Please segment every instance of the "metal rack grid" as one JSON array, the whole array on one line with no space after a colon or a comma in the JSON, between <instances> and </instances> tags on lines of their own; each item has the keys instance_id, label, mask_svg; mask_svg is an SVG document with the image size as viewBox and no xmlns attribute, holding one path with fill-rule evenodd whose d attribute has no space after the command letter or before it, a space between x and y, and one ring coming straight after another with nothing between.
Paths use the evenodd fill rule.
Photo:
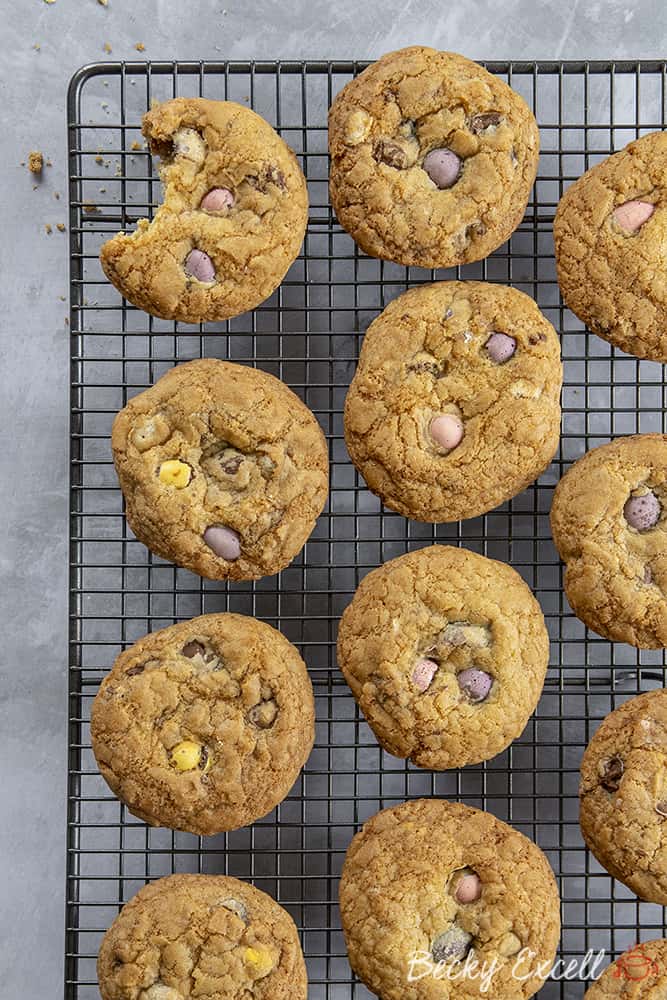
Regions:
<instances>
[{"instance_id":1,"label":"metal rack grid","mask_svg":"<svg viewBox=\"0 0 667 1000\"><path fill-rule=\"evenodd\" d=\"M326 112L334 95L364 64L349 62L140 63L94 64L73 78L68 99L71 259L71 531L67 913L65 996L79 1000L97 997L95 959L102 933L145 880L175 871L227 873L247 878L285 904L299 926L309 971L311 1000L358 1000L371 995L351 976L336 908L337 881L347 845L361 822L381 808L415 796L444 795L487 809L529 835L545 850L559 878L563 904L562 957L580 957L590 948L606 948L610 959L635 942L663 936L667 930L663 908L641 902L603 871L583 847L577 821L578 764L584 747L602 717L626 697L664 683L664 656L604 641L584 628L568 608L547 519L553 488L566 466L590 447L627 432L665 430L665 386L662 366L625 356L588 332L561 304L556 283L551 230L556 203L569 181L634 137L666 125L666 63L495 63L488 66L527 98L541 126L542 152L537 182L524 220L511 240L484 262L445 272L410 269L366 258L337 223L327 200ZM482 518L436 527L407 521L383 509L355 472L344 449L341 410L365 328L387 302L411 285L454 275L510 283L532 295L562 335L565 374L562 447L548 471L529 490ZM257 615L283 631L301 650L311 672L317 700L317 744L297 787L271 816L248 829L207 839L144 826L116 801L97 772L89 741L88 713L99 682L119 651L150 630L199 614L224 609ZM328 437L331 463L330 501L302 555L280 575L249 584L210 583L154 557L132 537L125 523L108 442L114 412L177 362L200 356L227 358L256 365L284 379L314 411ZM423 772L381 751L335 666L337 620L365 572L394 556L436 540L461 545L511 563L533 588L543 607L552 641L550 673L537 711L520 740L487 764L447 773ZM160 190L150 156L139 144L141 116L154 99L196 94L247 103L270 121L297 152L309 181L311 208L304 248L280 289L259 309L229 322L200 328L156 320L129 306L103 278L97 254L104 239L155 210ZM547 981L540 996L580 998L586 984Z\"/></svg>"}]
</instances>

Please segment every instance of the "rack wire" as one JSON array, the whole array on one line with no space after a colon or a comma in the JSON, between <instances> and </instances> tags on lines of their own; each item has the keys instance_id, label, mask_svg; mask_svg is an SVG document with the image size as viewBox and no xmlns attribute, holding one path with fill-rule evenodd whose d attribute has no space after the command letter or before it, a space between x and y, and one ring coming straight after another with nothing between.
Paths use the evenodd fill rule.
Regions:
<instances>
[{"instance_id":1,"label":"rack wire","mask_svg":"<svg viewBox=\"0 0 667 1000\"><path fill-rule=\"evenodd\" d=\"M662 365L627 357L591 334L562 306L556 282L551 229L555 207L565 187L589 167L642 133L666 127L667 64L663 62L491 63L486 66L524 95L540 122L542 147L538 177L524 220L509 242L484 262L438 272L384 263L364 256L337 223L327 199L327 110L336 92L366 64L353 62L107 63L83 67L71 81L68 104L71 283L71 472L69 725L65 996L71 1000L97 998L95 959L102 935L121 907L146 881L177 870L231 874L251 880L288 908L299 927L309 970L311 1000L360 1000L371 995L354 979L347 962L337 906L337 883L346 848L362 822L379 809L418 796L443 796L485 808L529 835L544 849L559 879L563 905L562 958L581 958L588 949L606 949L609 961L637 941L666 935L664 908L642 902L607 875L584 848L578 825L578 767L584 747L601 719L626 697L664 684L664 654L602 641L574 617L563 596L561 567L550 537L548 515L553 487L569 464L591 447L627 432L665 431L665 383ZM383 306L406 288L444 276L508 282L530 294L561 333L565 372L561 449L547 472L529 490L485 516L449 526L413 523L382 508L348 460L342 433L342 408L364 331ZM99 683L119 652L147 632L205 612L227 610L256 615L278 628L299 647L308 665L317 697L317 743L302 776L285 802L255 826L211 839L148 827L116 801L99 775L90 748L89 711ZM176 363L204 355L256 365L286 381L314 411L328 438L331 466L331 498L302 554L281 574L249 584L207 582L151 555L128 530L110 454L110 425L117 410ZM337 620L364 574L389 558L436 541L460 545L512 564L541 601L551 638L551 665L543 696L521 739L485 765L443 773L422 771L380 750L335 665ZM308 180L311 208L304 247L279 290L257 310L226 323L196 327L153 319L125 302L103 277L97 255L107 237L156 210L160 185L140 133L141 116L154 100L195 95L246 102L274 125L299 156ZM546 982L541 998L581 998L585 982Z\"/></svg>"}]
</instances>

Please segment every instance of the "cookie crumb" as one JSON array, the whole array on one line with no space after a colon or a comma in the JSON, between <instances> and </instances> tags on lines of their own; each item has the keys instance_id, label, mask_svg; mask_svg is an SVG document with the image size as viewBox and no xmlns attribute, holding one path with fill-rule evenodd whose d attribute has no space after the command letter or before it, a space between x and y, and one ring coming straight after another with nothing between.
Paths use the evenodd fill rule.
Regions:
<instances>
[{"instance_id":1,"label":"cookie crumb","mask_svg":"<svg viewBox=\"0 0 667 1000\"><path fill-rule=\"evenodd\" d=\"M28 159L28 168L31 173L40 174L42 171L44 163L43 154L38 151L30 151Z\"/></svg>"},{"instance_id":2,"label":"cookie crumb","mask_svg":"<svg viewBox=\"0 0 667 1000\"><path fill-rule=\"evenodd\" d=\"M53 230L51 225L47 223L46 225L45 223L45 230L47 235L51 235Z\"/></svg>"},{"instance_id":3,"label":"cookie crumb","mask_svg":"<svg viewBox=\"0 0 667 1000\"><path fill-rule=\"evenodd\" d=\"M41 49L41 45L38 43L34 43L32 47L35 51L40 51Z\"/></svg>"},{"instance_id":4,"label":"cookie crumb","mask_svg":"<svg viewBox=\"0 0 667 1000\"><path fill-rule=\"evenodd\" d=\"M66 230L64 223L60 222L61 223L57 223L56 227L59 232L65 232Z\"/></svg>"},{"instance_id":5,"label":"cookie crumb","mask_svg":"<svg viewBox=\"0 0 667 1000\"><path fill-rule=\"evenodd\" d=\"M135 49L139 52L144 52L145 50L145 45L140 42L135 45Z\"/></svg>"},{"instance_id":6,"label":"cookie crumb","mask_svg":"<svg viewBox=\"0 0 667 1000\"><path fill-rule=\"evenodd\" d=\"M103 46L103 51L108 54L109 54L113 51L111 46L109 42L105 42Z\"/></svg>"},{"instance_id":7,"label":"cookie crumb","mask_svg":"<svg viewBox=\"0 0 667 1000\"><path fill-rule=\"evenodd\" d=\"M103 165L104 163L104 159L102 155L98 153L98 154L95 158L95 162L99 165Z\"/></svg>"},{"instance_id":8,"label":"cookie crumb","mask_svg":"<svg viewBox=\"0 0 667 1000\"><path fill-rule=\"evenodd\" d=\"M136 151L137 150L141 150L142 148L141 143L136 140L134 140L131 145L131 149Z\"/></svg>"},{"instance_id":9,"label":"cookie crumb","mask_svg":"<svg viewBox=\"0 0 667 1000\"><path fill-rule=\"evenodd\" d=\"M97 0L98 4L105 7L108 6L108 0Z\"/></svg>"},{"instance_id":10,"label":"cookie crumb","mask_svg":"<svg viewBox=\"0 0 667 1000\"><path fill-rule=\"evenodd\" d=\"M100 211L98 207L94 204L90 203L85 203L83 206L84 213L88 214L92 214L96 213Z\"/></svg>"},{"instance_id":11,"label":"cookie crumb","mask_svg":"<svg viewBox=\"0 0 667 1000\"><path fill-rule=\"evenodd\" d=\"M54 196L55 200L60 200L61 195L60 194L58 191L54 192Z\"/></svg>"},{"instance_id":12,"label":"cookie crumb","mask_svg":"<svg viewBox=\"0 0 667 1000\"><path fill-rule=\"evenodd\" d=\"M50 5L55 3L57 1L55 0L44 0L45 3Z\"/></svg>"}]
</instances>

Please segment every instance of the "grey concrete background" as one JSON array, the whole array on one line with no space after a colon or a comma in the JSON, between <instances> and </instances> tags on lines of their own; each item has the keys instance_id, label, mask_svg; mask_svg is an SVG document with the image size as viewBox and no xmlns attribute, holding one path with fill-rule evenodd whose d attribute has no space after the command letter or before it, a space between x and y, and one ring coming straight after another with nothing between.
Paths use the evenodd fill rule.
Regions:
<instances>
[{"instance_id":1,"label":"grey concrete background","mask_svg":"<svg viewBox=\"0 0 667 1000\"><path fill-rule=\"evenodd\" d=\"M66 325L68 280L67 237L55 228L67 219L65 97L68 80L79 65L105 59L312 58L370 58L410 43L426 43L486 59L655 58L667 56L664 0L574 0L564 5L548 0L517 0L444 3L440 0L283 0L189 0L108 0L107 7L95 0L0 0L4 44L0 88L0 128L3 139L4 176L0 189L0 275L2 302L0 313L0 502L4 523L0 544L0 590L4 633L0 648L0 738L2 769L0 836L0 980L3 998L29 1000L62 995L66 737L68 329ZM51 162L37 188L22 162L30 149L41 149Z\"/></svg>"}]
</instances>

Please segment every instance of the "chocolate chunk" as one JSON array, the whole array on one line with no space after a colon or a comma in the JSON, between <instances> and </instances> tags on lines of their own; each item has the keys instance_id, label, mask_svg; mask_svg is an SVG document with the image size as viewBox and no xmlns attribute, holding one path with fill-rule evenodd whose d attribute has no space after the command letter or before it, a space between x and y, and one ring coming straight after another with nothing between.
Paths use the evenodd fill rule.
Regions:
<instances>
[{"instance_id":1,"label":"chocolate chunk","mask_svg":"<svg viewBox=\"0 0 667 1000\"><path fill-rule=\"evenodd\" d=\"M230 475L235 475L243 462L243 456L239 455L238 456L234 456L226 461L221 466L224 472Z\"/></svg>"},{"instance_id":2,"label":"chocolate chunk","mask_svg":"<svg viewBox=\"0 0 667 1000\"><path fill-rule=\"evenodd\" d=\"M667 818L667 799L664 799L657 802L655 806L655 811L660 815Z\"/></svg>"},{"instance_id":3,"label":"chocolate chunk","mask_svg":"<svg viewBox=\"0 0 667 1000\"><path fill-rule=\"evenodd\" d=\"M145 669L145 664L138 664L129 668L126 672L126 676L133 676L141 674Z\"/></svg>"},{"instance_id":4,"label":"chocolate chunk","mask_svg":"<svg viewBox=\"0 0 667 1000\"><path fill-rule=\"evenodd\" d=\"M246 179L251 186L262 193L266 193L268 186L273 185L277 187L281 190L285 190L287 185L285 176L281 170L275 166L271 165L263 169L259 175L248 175Z\"/></svg>"},{"instance_id":5,"label":"chocolate chunk","mask_svg":"<svg viewBox=\"0 0 667 1000\"><path fill-rule=\"evenodd\" d=\"M603 761L598 764L598 771L600 778L600 784L606 789L611 792L617 792L624 770L624 765L622 759L616 755Z\"/></svg>"},{"instance_id":6,"label":"chocolate chunk","mask_svg":"<svg viewBox=\"0 0 667 1000\"><path fill-rule=\"evenodd\" d=\"M449 929L435 939L432 945L431 952L435 962L461 961L469 951L472 940L472 935L456 925L452 925Z\"/></svg>"},{"instance_id":7,"label":"chocolate chunk","mask_svg":"<svg viewBox=\"0 0 667 1000\"><path fill-rule=\"evenodd\" d=\"M496 112L488 112L473 116L470 120L470 128L473 133L478 134L492 127L496 127L500 124L502 116Z\"/></svg>"},{"instance_id":8,"label":"chocolate chunk","mask_svg":"<svg viewBox=\"0 0 667 1000\"><path fill-rule=\"evenodd\" d=\"M193 658L199 655L205 658L206 650L203 644L195 640L187 643L182 650L182 655L188 658Z\"/></svg>"},{"instance_id":9,"label":"chocolate chunk","mask_svg":"<svg viewBox=\"0 0 667 1000\"><path fill-rule=\"evenodd\" d=\"M405 169L409 164L409 156L404 144L398 141L385 137L377 140L374 146L373 151L374 158L379 162L383 162L389 166L398 169Z\"/></svg>"}]
</instances>

